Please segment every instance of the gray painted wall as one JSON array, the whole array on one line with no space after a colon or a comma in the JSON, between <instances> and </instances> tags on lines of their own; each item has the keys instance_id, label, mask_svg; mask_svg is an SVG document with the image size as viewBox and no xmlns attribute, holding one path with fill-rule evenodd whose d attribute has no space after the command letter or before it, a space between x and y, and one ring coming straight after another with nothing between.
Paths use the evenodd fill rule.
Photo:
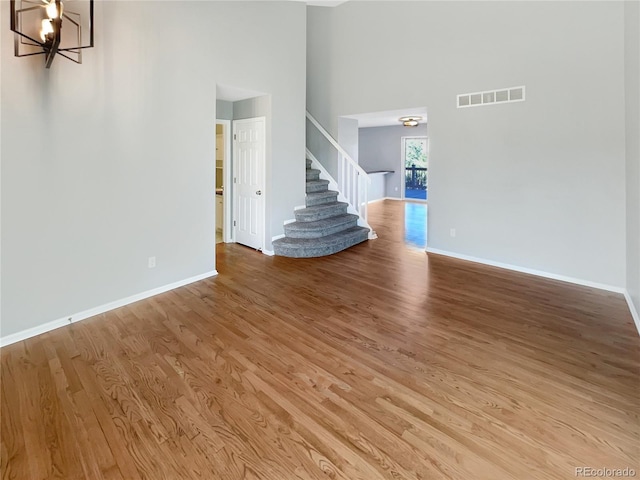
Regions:
<instances>
[{"instance_id":1,"label":"gray painted wall","mask_svg":"<svg viewBox=\"0 0 640 480\"><path fill-rule=\"evenodd\" d=\"M307 108L335 133L339 116L423 105L429 109L430 164L429 245L433 248L619 287L625 286L625 167L623 5L619 2L348 2L335 9L308 8ZM526 102L456 110L456 94L526 84ZM449 237L450 227L458 229L456 238ZM409 42L406 32L413 32ZM403 75L410 68L410 78Z\"/></svg>"},{"instance_id":2,"label":"gray painted wall","mask_svg":"<svg viewBox=\"0 0 640 480\"><path fill-rule=\"evenodd\" d=\"M282 222L292 215L293 207L304 202L304 133L306 38L305 5L295 2L96 2L96 48L85 52L83 66L58 57L49 71L44 69L41 57L15 58L5 3L0 10L1 66L2 250L2 337L79 312L215 269L215 201L210 189L214 182L216 83L270 93L272 100L271 207L268 237L282 232ZM157 268L147 269L147 257L157 256ZM243 35L237 35L237 25L243 25Z\"/></svg>"},{"instance_id":3,"label":"gray painted wall","mask_svg":"<svg viewBox=\"0 0 640 480\"><path fill-rule=\"evenodd\" d=\"M358 144L359 138L359 134L358 121L355 119L345 118L343 117L338 119L338 135L337 140L340 145L356 163L359 163L359 148Z\"/></svg>"},{"instance_id":4,"label":"gray painted wall","mask_svg":"<svg viewBox=\"0 0 640 480\"><path fill-rule=\"evenodd\" d=\"M307 147L334 179L338 179L338 153L334 146L330 143L311 122L307 120L306 123L306 141ZM333 138L339 142L337 133L333 132Z\"/></svg>"},{"instance_id":5,"label":"gray painted wall","mask_svg":"<svg viewBox=\"0 0 640 480\"><path fill-rule=\"evenodd\" d=\"M222 100L216 100L216 115L217 119L228 120L233 120L233 102L226 101Z\"/></svg>"},{"instance_id":6,"label":"gray painted wall","mask_svg":"<svg viewBox=\"0 0 640 480\"><path fill-rule=\"evenodd\" d=\"M379 170L393 170L395 173L385 175L385 196L392 198L401 198L402 192L402 159L401 142L403 136L427 136L427 124L421 124L414 128L399 126L372 127L359 129L359 140L360 164L366 171Z\"/></svg>"},{"instance_id":7,"label":"gray painted wall","mask_svg":"<svg viewBox=\"0 0 640 480\"><path fill-rule=\"evenodd\" d=\"M639 119L640 105L640 75L639 71L640 57L640 3L633 1L625 1L625 81L626 155L626 188L627 202L626 206L627 236L627 289L634 303L636 311L640 313L640 139L640 123Z\"/></svg>"},{"instance_id":8,"label":"gray painted wall","mask_svg":"<svg viewBox=\"0 0 640 480\"><path fill-rule=\"evenodd\" d=\"M268 94L264 96L257 97L244 100L233 102L233 119L236 120L260 117L270 117L272 107L271 102L271 98Z\"/></svg>"},{"instance_id":9,"label":"gray painted wall","mask_svg":"<svg viewBox=\"0 0 640 480\"><path fill-rule=\"evenodd\" d=\"M368 201L371 202L382 199L386 198L386 176L389 174L377 173L371 173L370 176L371 182L368 188Z\"/></svg>"}]
</instances>

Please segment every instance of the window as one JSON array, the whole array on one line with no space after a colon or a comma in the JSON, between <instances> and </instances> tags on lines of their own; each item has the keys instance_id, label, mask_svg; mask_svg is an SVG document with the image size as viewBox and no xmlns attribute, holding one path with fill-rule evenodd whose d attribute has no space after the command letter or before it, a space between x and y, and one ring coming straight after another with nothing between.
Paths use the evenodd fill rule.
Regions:
<instances>
[{"instance_id":1,"label":"window","mask_svg":"<svg viewBox=\"0 0 640 480\"><path fill-rule=\"evenodd\" d=\"M403 152L404 188L404 198L420 200L427 200L427 189L428 183L427 179L428 159L428 137L403 137Z\"/></svg>"}]
</instances>

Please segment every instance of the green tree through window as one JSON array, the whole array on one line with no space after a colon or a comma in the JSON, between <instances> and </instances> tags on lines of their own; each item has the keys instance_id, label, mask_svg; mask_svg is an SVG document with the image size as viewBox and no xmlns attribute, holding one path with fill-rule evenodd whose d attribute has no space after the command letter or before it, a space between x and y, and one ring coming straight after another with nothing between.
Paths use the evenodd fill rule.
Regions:
<instances>
[{"instance_id":1,"label":"green tree through window","mask_svg":"<svg viewBox=\"0 0 640 480\"><path fill-rule=\"evenodd\" d=\"M404 194L405 198L427 200L428 176L428 146L426 137L403 137L404 145Z\"/></svg>"},{"instance_id":2,"label":"green tree through window","mask_svg":"<svg viewBox=\"0 0 640 480\"><path fill-rule=\"evenodd\" d=\"M427 168L427 158L426 139L406 139L405 150L405 166L410 168L413 164L416 167Z\"/></svg>"}]
</instances>

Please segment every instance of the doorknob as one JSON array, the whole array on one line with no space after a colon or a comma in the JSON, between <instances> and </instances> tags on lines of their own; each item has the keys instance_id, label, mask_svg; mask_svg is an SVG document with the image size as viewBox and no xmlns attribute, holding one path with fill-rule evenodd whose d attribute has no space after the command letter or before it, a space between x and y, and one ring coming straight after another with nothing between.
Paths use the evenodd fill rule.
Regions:
<instances>
[{"instance_id":1,"label":"doorknob","mask_svg":"<svg viewBox=\"0 0 640 480\"><path fill-rule=\"evenodd\" d=\"M257 190L259 191L256 191L256 195L258 195L258 196L262 194L261 190Z\"/></svg>"}]
</instances>

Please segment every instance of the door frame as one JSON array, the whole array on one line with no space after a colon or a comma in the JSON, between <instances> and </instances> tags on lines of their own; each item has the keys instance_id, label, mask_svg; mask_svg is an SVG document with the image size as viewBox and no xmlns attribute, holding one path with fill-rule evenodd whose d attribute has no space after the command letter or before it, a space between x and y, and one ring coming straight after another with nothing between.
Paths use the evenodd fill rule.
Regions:
<instances>
[{"instance_id":1,"label":"door frame","mask_svg":"<svg viewBox=\"0 0 640 480\"><path fill-rule=\"evenodd\" d=\"M401 148L401 200L406 201L406 178L405 155L405 139L426 139L427 161L427 186L428 184L428 170L430 162L429 149L430 143L428 135L415 135L413 136L402 136L400 150ZM422 203L428 203L428 200L416 199L412 198L408 200ZM428 185L427 187L427 193L428 191Z\"/></svg>"},{"instance_id":2,"label":"door frame","mask_svg":"<svg viewBox=\"0 0 640 480\"><path fill-rule=\"evenodd\" d=\"M231 120L221 119L216 119L216 125L221 124L223 127L224 151L223 162L223 185L224 189L223 198L223 227L222 234L224 243L228 243L233 242L233 232L231 218L232 199L233 191L232 185L231 144Z\"/></svg>"},{"instance_id":3,"label":"door frame","mask_svg":"<svg viewBox=\"0 0 640 480\"><path fill-rule=\"evenodd\" d=\"M264 253L266 245L266 208L268 192L266 190L266 159L267 155L266 148L266 116L259 116L243 119L235 119L230 122L232 126L231 131L233 146L232 162L233 168L232 184L233 186L232 218L230 220L236 221L237 213L237 200L236 196L237 192L235 188L235 173L237 170L237 160L235 152L237 151L236 144L236 125L239 123L252 123L258 121L262 122L263 133L262 137L263 141L263 163L261 183L262 183L262 233L258 250ZM231 221L232 241L236 243L236 228Z\"/></svg>"}]
</instances>

